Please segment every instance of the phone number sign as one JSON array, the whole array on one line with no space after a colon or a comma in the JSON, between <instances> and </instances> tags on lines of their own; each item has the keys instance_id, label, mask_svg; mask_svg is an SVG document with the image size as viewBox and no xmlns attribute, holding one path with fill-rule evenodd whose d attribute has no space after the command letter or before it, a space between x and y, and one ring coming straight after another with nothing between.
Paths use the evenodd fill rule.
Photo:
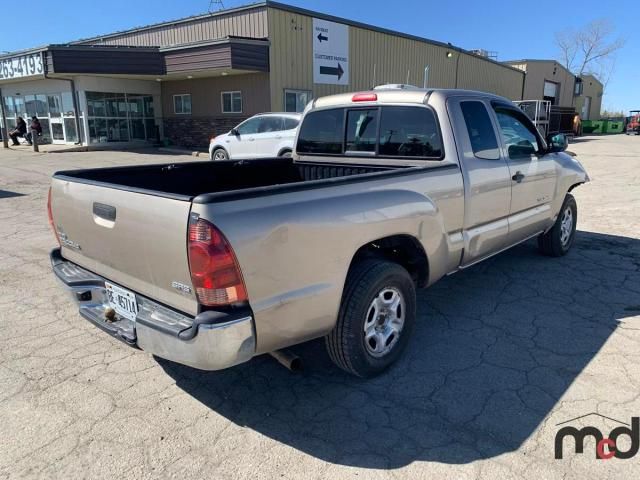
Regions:
<instances>
[{"instance_id":1,"label":"phone number sign","mask_svg":"<svg viewBox=\"0 0 640 480\"><path fill-rule=\"evenodd\" d=\"M44 74L44 72L42 57L41 53L35 53L2 59L0 59L0 80L13 79Z\"/></svg>"}]
</instances>

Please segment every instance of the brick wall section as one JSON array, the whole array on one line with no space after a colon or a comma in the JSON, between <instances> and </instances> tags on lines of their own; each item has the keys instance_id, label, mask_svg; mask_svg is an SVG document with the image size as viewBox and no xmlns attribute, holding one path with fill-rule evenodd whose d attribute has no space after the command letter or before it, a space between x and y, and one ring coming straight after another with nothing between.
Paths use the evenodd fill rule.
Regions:
<instances>
[{"instance_id":1,"label":"brick wall section","mask_svg":"<svg viewBox=\"0 0 640 480\"><path fill-rule=\"evenodd\" d=\"M207 149L212 136L228 132L232 128L248 117L232 116L234 117L175 117L163 119L164 131L164 136L170 140L172 144L180 146L191 147L202 149Z\"/></svg>"}]
</instances>

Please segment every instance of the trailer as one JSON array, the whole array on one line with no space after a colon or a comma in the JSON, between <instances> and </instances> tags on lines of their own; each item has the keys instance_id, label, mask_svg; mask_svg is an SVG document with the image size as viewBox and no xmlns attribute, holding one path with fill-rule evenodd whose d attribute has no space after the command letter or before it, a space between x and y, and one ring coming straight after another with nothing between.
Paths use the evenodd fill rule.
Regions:
<instances>
[{"instance_id":1,"label":"trailer","mask_svg":"<svg viewBox=\"0 0 640 480\"><path fill-rule=\"evenodd\" d=\"M562 133L568 136L577 136L581 134L580 127L580 118L573 107L563 107L552 105L550 101L544 100L524 100L512 102L526 113L545 139L548 134Z\"/></svg>"}]
</instances>

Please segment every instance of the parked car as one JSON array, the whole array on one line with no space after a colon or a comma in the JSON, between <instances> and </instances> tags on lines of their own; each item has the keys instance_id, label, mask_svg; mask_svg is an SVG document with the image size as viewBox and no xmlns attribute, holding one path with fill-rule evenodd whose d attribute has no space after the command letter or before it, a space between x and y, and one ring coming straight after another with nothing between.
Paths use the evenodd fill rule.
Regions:
<instances>
[{"instance_id":1,"label":"parked car","mask_svg":"<svg viewBox=\"0 0 640 480\"><path fill-rule=\"evenodd\" d=\"M291 157L295 138L301 115L297 113L266 113L256 115L246 120L226 133L211 139L209 153L211 160L224 160L240 158L247 159L275 157Z\"/></svg>"},{"instance_id":2,"label":"parked car","mask_svg":"<svg viewBox=\"0 0 640 480\"><path fill-rule=\"evenodd\" d=\"M508 100L485 93L455 90L385 90L320 98L308 106L299 129L294 157L247 161L203 162L66 171L54 174L50 191L49 217L60 246L50 253L54 272L79 302L80 314L112 335L155 355L204 370L222 369L317 337L325 337L328 354L339 367L363 378L380 373L397 359L410 340L416 318L416 288L427 287L445 275L455 273L530 238L537 238L540 250L549 257L566 255L574 242L578 209L571 190L590 179L579 161L563 152L567 144L563 134L543 139L528 117Z\"/></svg>"}]
</instances>

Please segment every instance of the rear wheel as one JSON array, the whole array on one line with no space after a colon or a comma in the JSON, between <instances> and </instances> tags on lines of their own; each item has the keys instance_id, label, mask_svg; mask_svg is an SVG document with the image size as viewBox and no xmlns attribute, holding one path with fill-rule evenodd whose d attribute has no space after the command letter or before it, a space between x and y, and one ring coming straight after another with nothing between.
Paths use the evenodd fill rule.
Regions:
<instances>
[{"instance_id":1,"label":"rear wheel","mask_svg":"<svg viewBox=\"0 0 640 480\"><path fill-rule=\"evenodd\" d=\"M290 158L292 157L292 151L290 150L285 150L281 152L280 151L279 157Z\"/></svg>"},{"instance_id":2,"label":"rear wheel","mask_svg":"<svg viewBox=\"0 0 640 480\"><path fill-rule=\"evenodd\" d=\"M228 160L228 155L226 151L222 148L217 148L213 151L211 160L218 161Z\"/></svg>"},{"instance_id":3,"label":"rear wheel","mask_svg":"<svg viewBox=\"0 0 640 480\"><path fill-rule=\"evenodd\" d=\"M404 268L397 264L383 260L365 260L354 266L348 276L336 325L333 330L326 338L326 346L330 357L337 366L348 372L361 377L372 377L382 372L398 359L408 342L415 324L416 298L415 288L412 278Z\"/></svg>"},{"instance_id":4,"label":"rear wheel","mask_svg":"<svg viewBox=\"0 0 640 480\"><path fill-rule=\"evenodd\" d=\"M571 247L574 241L577 222L577 205L575 199L571 194L567 194L557 219L553 227L547 232L538 237L538 245L541 251L547 255L557 257L565 255Z\"/></svg>"}]
</instances>

